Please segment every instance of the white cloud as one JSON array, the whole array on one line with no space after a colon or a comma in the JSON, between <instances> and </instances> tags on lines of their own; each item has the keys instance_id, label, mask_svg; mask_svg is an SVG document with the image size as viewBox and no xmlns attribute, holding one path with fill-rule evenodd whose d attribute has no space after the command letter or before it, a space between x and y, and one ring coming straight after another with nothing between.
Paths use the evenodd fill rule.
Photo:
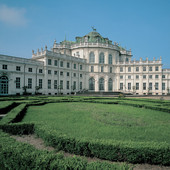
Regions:
<instances>
[{"instance_id":1,"label":"white cloud","mask_svg":"<svg viewBox=\"0 0 170 170\"><path fill-rule=\"evenodd\" d=\"M24 8L19 9L17 8L9 7L5 5L0 5L0 22L4 22L4 23L16 26L25 26L27 24L27 20L24 15L25 15L26 11Z\"/></svg>"}]
</instances>

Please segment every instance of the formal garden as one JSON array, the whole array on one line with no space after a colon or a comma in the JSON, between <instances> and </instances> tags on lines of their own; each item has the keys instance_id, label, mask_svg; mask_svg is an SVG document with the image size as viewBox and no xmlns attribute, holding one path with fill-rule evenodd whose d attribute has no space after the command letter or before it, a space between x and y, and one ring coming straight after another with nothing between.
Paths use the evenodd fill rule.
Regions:
<instances>
[{"instance_id":1,"label":"formal garden","mask_svg":"<svg viewBox=\"0 0 170 170\"><path fill-rule=\"evenodd\" d=\"M116 97L100 97L78 96L62 96L58 97L52 96L22 96L18 97L0 97L0 114L1 118L0 123L0 166L4 169L135 169L135 164L148 164L163 167L170 168L170 100L164 100L163 98L157 99L127 98L122 96ZM33 135L43 140L46 146L52 147L53 151L37 149L32 145L18 141L14 137L19 136L21 137L26 135Z\"/></svg>"}]
</instances>

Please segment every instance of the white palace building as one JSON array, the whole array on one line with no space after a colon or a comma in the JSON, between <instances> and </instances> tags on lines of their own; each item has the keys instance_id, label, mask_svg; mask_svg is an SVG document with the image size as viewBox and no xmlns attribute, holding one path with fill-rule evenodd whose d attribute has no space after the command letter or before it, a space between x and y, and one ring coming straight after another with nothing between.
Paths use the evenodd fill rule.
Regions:
<instances>
[{"instance_id":1,"label":"white palace building","mask_svg":"<svg viewBox=\"0 0 170 170\"><path fill-rule=\"evenodd\" d=\"M154 59L150 62L147 57L146 60L132 60L132 55L131 50L127 50L123 48L117 43L112 43L112 41L107 38L103 38L94 28L93 31L82 37L76 37L75 42L67 41L66 40L59 43L54 42L52 50L48 50L46 45L44 51L42 48L35 53L32 50L32 58L30 59L23 58L4 55L0 55L0 95L11 95L34 94L56 95L61 94L70 94L78 92L82 92L106 94L123 93L129 93L139 95L166 95L170 93L170 69L162 69L162 62L161 57L157 60Z\"/></svg>"}]
</instances>

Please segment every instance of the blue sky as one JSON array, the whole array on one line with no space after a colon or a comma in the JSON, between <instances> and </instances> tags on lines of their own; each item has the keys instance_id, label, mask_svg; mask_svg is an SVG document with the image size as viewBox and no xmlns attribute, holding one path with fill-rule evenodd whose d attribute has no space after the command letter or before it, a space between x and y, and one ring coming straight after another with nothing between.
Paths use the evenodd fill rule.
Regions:
<instances>
[{"instance_id":1,"label":"blue sky","mask_svg":"<svg viewBox=\"0 0 170 170\"><path fill-rule=\"evenodd\" d=\"M145 60L147 56L151 61L154 56L157 60L162 55L163 64L163 68L170 68L170 0L48 0L50 1L44 0L0 0L0 54L3 54L21 57L31 58L33 48L36 52L36 49L47 46L49 50L52 46L55 38L59 42L65 39L73 41L76 36L83 36L91 31L92 31L91 26L94 26L103 37L107 37L111 40L120 43L122 46L132 50L133 58L139 59L141 56Z\"/></svg>"}]
</instances>

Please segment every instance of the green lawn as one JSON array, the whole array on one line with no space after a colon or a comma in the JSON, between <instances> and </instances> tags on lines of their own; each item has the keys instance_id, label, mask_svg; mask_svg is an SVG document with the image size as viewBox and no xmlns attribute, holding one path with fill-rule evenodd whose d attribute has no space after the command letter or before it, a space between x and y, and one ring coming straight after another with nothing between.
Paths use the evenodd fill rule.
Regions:
<instances>
[{"instance_id":1,"label":"green lawn","mask_svg":"<svg viewBox=\"0 0 170 170\"><path fill-rule=\"evenodd\" d=\"M170 143L170 135L169 131L170 127L170 114L165 112L158 111L147 109L121 105L107 104L84 103L80 102L72 103L51 103L41 106L31 106L29 107L25 116L22 122L30 122L43 123L39 125L47 126L47 130L53 129L58 131L69 136L74 137L78 139L83 138L98 139L102 139L106 140L109 139L113 140L132 141L146 141L165 142Z\"/></svg>"}]
</instances>

